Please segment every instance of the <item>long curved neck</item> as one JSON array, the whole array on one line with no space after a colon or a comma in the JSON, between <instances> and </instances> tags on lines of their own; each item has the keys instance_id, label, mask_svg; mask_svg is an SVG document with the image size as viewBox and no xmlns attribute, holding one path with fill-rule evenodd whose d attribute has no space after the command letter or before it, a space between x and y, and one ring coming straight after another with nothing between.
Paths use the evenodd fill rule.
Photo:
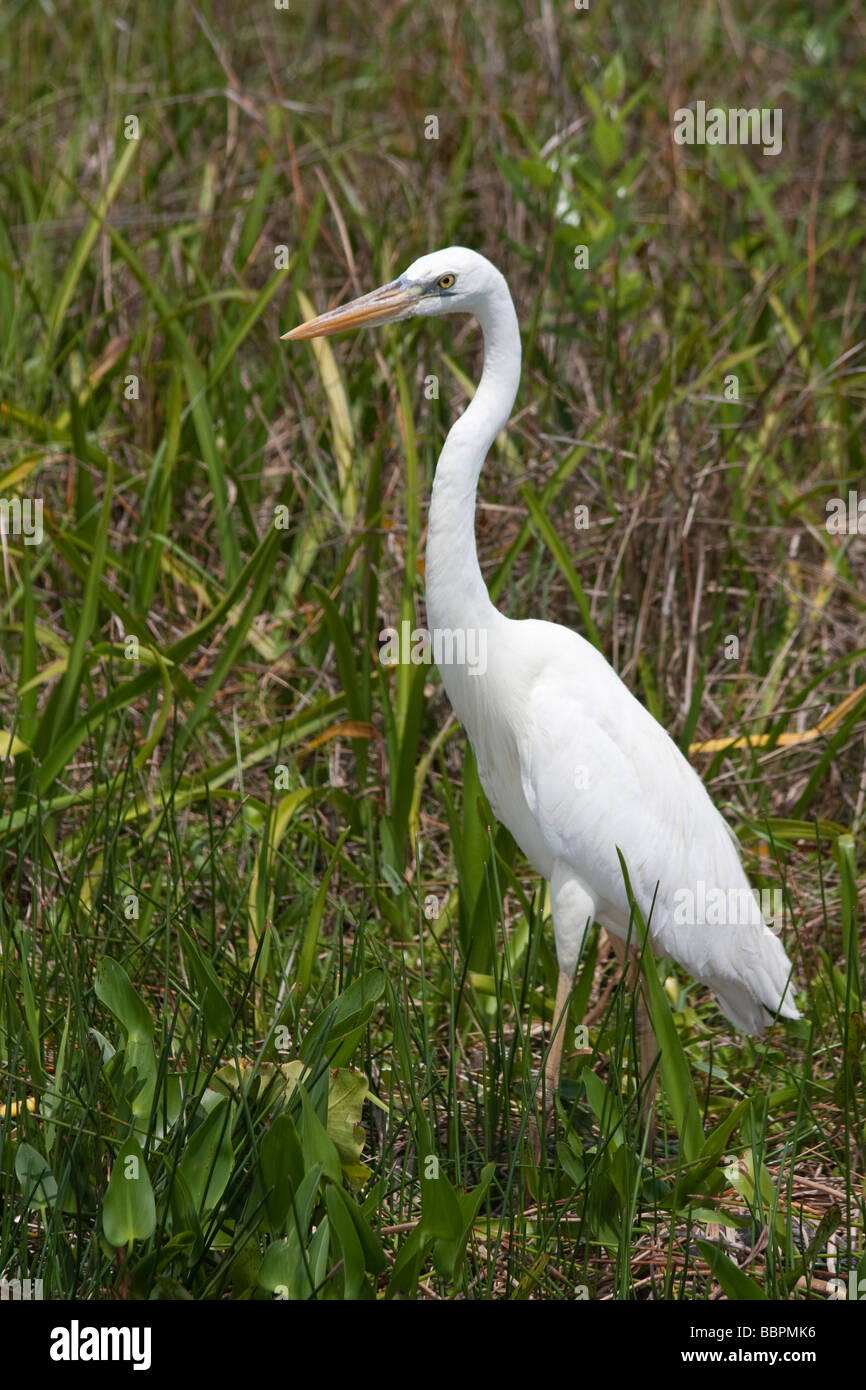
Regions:
<instances>
[{"instance_id":1,"label":"long curved neck","mask_svg":"<svg viewBox=\"0 0 866 1390\"><path fill-rule=\"evenodd\" d=\"M474 524L477 482L484 460L495 437L508 420L520 380L521 347L518 321L507 285L500 276L500 282L476 311L484 339L484 364L481 380L471 403L450 430L436 468L429 514L426 559L427 614L429 629L487 628L494 610L478 565Z\"/></svg>"}]
</instances>

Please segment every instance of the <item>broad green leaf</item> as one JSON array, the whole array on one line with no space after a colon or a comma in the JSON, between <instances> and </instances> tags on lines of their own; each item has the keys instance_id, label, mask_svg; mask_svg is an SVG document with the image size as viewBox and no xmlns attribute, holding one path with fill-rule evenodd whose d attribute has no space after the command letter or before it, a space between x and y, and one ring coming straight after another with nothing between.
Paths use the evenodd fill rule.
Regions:
<instances>
[{"instance_id":1,"label":"broad green leaf","mask_svg":"<svg viewBox=\"0 0 866 1390\"><path fill-rule=\"evenodd\" d=\"M102 1209L103 1233L110 1244L119 1247L128 1245L135 1240L146 1240L152 1235L156 1224L156 1210L153 1191L143 1153L136 1139L130 1136L121 1147L116 1155Z\"/></svg>"},{"instance_id":2,"label":"broad green leaf","mask_svg":"<svg viewBox=\"0 0 866 1390\"><path fill-rule=\"evenodd\" d=\"M130 1040L152 1040L154 1033L154 1024L148 1010L133 987L124 968L110 957L104 957L100 963L94 983L94 989L98 999L114 1016Z\"/></svg>"},{"instance_id":3,"label":"broad green leaf","mask_svg":"<svg viewBox=\"0 0 866 1390\"><path fill-rule=\"evenodd\" d=\"M292 1187L300 1184L303 1173L303 1155L293 1120L287 1114L279 1114L272 1122L262 1140L259 1152L260 1176L266 1194L265 1213L269 1228L274 1235L285 1230L292 1199Z\"/></svg>"},{"instance_id":4,"label":"broad green leaf","mask_svg":"<svg viewBox=\"0 0 866 1390\"><path fill-rule=\"evenodd\" d=\"M306 1174L294 1200L289 1218L289 1236L284 1240L273 1242L266 1251L258 1277L260 1286L284 1298L295 1300L310 1297L315 1285L311 1281L318 1277L318 1272L309 1274L310 1260L306 1246L322 1173L321 1165L314 1165Z\"/></svg>"},{"instance_id":5,"label":"broad green leaf","mask_svg":"<svg viewBox=\"0 0 866 1390\"><path fill-rule=\"evenodd\" d=\"M422 1225L426 1235L446 1240L458 1240L463 1228L463 1217L457 1193L442 1169L437 1156L430 1154L422 1154L419 1159L422 1211Z\"/></svg>"},{"instance_id":6,"label":"broad green leaf","mask_svg":"<svg viewBox=\"0 0 866 1390\"><path fill-rule=\"evenodd\" d=\"M233 1021L233 1012L225 997L219 980L211 964L200 951L192 936L183 927L178 931L183 945L184 960L198 987L207 1030L210 1037L223 1038L229 1036Z\"/></svg>"},{"instance_id":7,"label":"broad green leaf","mask_svg":"<svg viewBox=\"0 0 866 1390\"><path fill-rule=\"evenodd\" d=\"M334 1144L320 1120L305 1085L299 1083L299 1089L302 1105L300 1132L305 1164L308 1169L315 1165L319 1165L324 1173L333 1181L339 1184L341 1180L341 1171L339 1155Z\"/></svg>"},{"instance_id":8,"label":"broad green leaf","mask_svg":"<svg viewBox=\"0 0 866 1390\"><path fill-rule=\"evenodd\" d=\"M132 1112L140 1128L148 1123L151 1115L158 1073L157 1061L153 1045L154 1023L146 1007L133 987L124 969L110 957L104 957L100 964L94 984L95 992L100 1001L115 1017L126 1035L126 1044L124 1050L124 1070L129 1071L134 1068L141 1084L132 1100Z\"/></svg>"},{"instance_id":9,"label":"broad green leaf","mask_svg":"<svg viewBox=\"0 0 866 1390\"><path fill-rule=\"evenodd\" d=\"M232 1172L233 1160L230 1102L222 1097L187 1142L178 1165L178 1172L185 1182L196 1211L202 1215L214 1207L224 1192Z\"/></svg>"},{"instance_id":10,"label":"broad green leaf","mask_svg":"<svg viewBox=\"0 0 866 1390\"><path fill-rule=\"evenodd\" d=\"M738 1301L766 1301L766 1293L757 1283L735 1265L719 1247L706 1240L698 1239L695 1244L709 1264L712 1276L716 1278L729 1298Z\"/></svg>"},{"instance_id":11,"label":"broad green leaf","mask_svg":"<svg viewBox=\"0 0 866 1390\"><path fill-rule=\"evenodd\" d=\"M31 1207L53 1206L57 1193L57 1184L50 1167L43 1155L27 1142L20 1142L15 1157L15 1173L24 1194L25 1200Z\"/></svg>"},{"instance_id":12,"label":"broad green leaf","mask_svg":"<svg viewBox=\"0 0 866 1390\"><path fill-rule=\"evenodd\" d=\"M487 1193L497 1165L489 1162L482 1170L480 1183L472 1192L460 1195L458 1199L462 1223L462 1228L452 1240L442 1239L435 1245L433 1257L435 1267L442 1277L450 1280L455 1278L460 1264L464 1258L472 1226L476 1218L480 1207Z\"/></svg>"},{"instance_id":13,"label":"broad green leaf","mask_svg":"<svg viewBox=\"0 0 866 1390\"><path fill-rule=\"evenodd\" d=\"M328 1101L327 1132L336 1147L344 1173L355 1183L363 1183L369 1178L370 1170L361 1163L361 1156L367 1136L361 1123L363 1108L369 1089L367 1078L362 1073L345 1069L331 1071Z\"/></svg>"},{"instance_id":14,"label":"broad green leaf","mask_svg":"<svg viewBox=\"0 0 866 1390\"><path fill-rule=\"evenodd\" d=\"M372 1291L365 1277L364 1254L353 1222L342 1200L339 1190L330 1183L326 1191L326 1204L332 1229L340 1246L343 1262L344 1298L353 1300L363 1296L372 1297Z\"/></svg>"}]
</instances>

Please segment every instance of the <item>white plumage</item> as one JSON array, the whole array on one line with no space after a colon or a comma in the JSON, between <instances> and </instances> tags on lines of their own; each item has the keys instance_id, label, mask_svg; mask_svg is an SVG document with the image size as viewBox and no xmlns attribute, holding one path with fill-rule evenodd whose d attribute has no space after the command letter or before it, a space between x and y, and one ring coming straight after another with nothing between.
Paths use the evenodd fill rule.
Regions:
<instances>
[{"instance_id":1,"label":"white plumage","mask_svg":"<svg viewBox=\"0 0 866 1390\"><path fill-rule=\"evenodd\" d=\"M504 620L495 642L488 639L488 681L450 672L445 685L475 750L481 780L496 816L507 826L538 872L550 882L560 968L573 974L587 922L594 920L623 940L629 932L629 909L617 847L623 852L633 893L647 918L656 953L670 956L713 989L726 1016L742 1031L759 1033L778 1009L788 1018L800 1016L785 993L791 966L782 945L760 918L731 833L698 777L669 736L621 682L597 650L573 632L556 624Z\"/></svg>"},{"instance_id":2,"label":"white plumage","mask_svg":"<svg viewBox=\"0 0 866 1390\"><path fill-rule=\"evenodd\" d=\"M430 509L426 560L428 625L431 632L471 634L472 640L444 644L440 670L447 693L475 751L481 781L493 809L539 873L549 881L558 963L557 1020L564 1008L585 934L595 920L622 943L628 935L629 909L617 849L626 862L633 893L647 920L656 953L672 957L713 990L723 1011L740 1030L756 1034L777 1014L797 1019L788 956L755 907L733 836L698 777L669 736L630 692L598 651L580 636L555 623L508 619L492 605L478 565L474 529L476 485L488 449L510 414L519 382L521 353L518 323L505 279L485 257L463 247L450 247L419 259L397 281L294 329L287 337L307 337L416 316L468 311L478 318L486 343L483 375L472 402L451 428L437 466ZM562 1044L561 1027L548 1054L547 1074L551 1095L558 1076ZM473 665L460 655L463 650L482 655Z\"/></svg>"}]
</instances>

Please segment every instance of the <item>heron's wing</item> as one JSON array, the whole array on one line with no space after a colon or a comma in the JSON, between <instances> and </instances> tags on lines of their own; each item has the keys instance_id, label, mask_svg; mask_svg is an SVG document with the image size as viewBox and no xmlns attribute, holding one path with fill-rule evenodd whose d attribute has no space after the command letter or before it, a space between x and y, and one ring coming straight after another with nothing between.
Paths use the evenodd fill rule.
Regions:
<instances>
[{"instance_id":1,"label":"heron's wing","mask_svg":"<svg viewBox=\"0 0 866 1390\"><path fill-rule=\"evenodd\" d=\"M656 946L714 989L725 1011L739 1027L756 1032L782 1002L791 965L782 947L757 912L732 833L713 804L699 777L661 726L633 696L600 654L581 639L578 645L563 641L555 659L539 663L539 674L531 683L519 744L523 794L552 858L567 863L599 902L599 920L622 933L628 921L628 904L617 848L623 853L634 895L650 925ZM789 995L781 1010L788 1016L798 1016Z\"/></svg>"},{"instance_id":2,"label":"heron's wing","mask_svg":"<svg viewBox=\"0 0 866 1390\"><path fill-rule=\"evenodd\" d=\"M624 887L616 850L623 851L633 888L643 909L648 910L657 881L671 871L679 882L684 877L696 802L709 799L699 780L660 725L640 705L594 648L586 649L579 671L569 662L547 663L531 687L520 750L523 793L553 859L566 861L595 887L599 898L610 903L624 902Z\"/></svg>"}]
</instances>

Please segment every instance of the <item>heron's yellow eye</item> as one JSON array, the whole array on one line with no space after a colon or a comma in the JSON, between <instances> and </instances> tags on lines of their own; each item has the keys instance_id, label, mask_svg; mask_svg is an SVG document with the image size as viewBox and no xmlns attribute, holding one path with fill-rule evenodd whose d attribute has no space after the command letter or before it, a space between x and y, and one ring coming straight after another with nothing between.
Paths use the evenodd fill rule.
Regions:
<instances>
[{"instance_id":1,"label":"heron's yellow eye","mask_svg":"<svg viewBox=\"0 0 866 1390\"><path fill-rule=\"evenodd\" d=\"M440 289L449 289L455 284L455 278L454 274L446 273L439 278L438 285Z\"/></svg>"}]
</instances>

